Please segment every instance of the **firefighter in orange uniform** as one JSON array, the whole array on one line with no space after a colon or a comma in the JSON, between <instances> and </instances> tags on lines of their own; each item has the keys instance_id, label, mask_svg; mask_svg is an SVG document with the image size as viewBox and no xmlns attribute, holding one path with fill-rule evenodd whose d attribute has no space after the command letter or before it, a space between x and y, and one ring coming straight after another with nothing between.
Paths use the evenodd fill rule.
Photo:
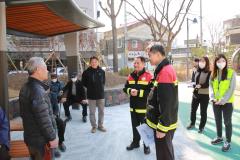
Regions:
<instances>
[{"instance_id":1,"label":"firefighter in orange uniform","mask_svg":"<svg viewBox=\"0 0 240 160\"><path fill-rule=\"evenodd\" d=\"M149 94L147 107L146 122L154 131L155 135L155 140L156 152L157 160L174 160L174 151L172 142L173 138L177 125L178 103L178 87L176 75L175 71L165 56L165 52L163 46L158 44L154 44L150 49L149 53L149 57L151 64L157 66L154 73L153 83L153 87Z\"/></svg>"},{"instance_id":2,"label":"firefighter in orange uniform","mask_svg":"<svg viewBox=\"0 0 240 160\"><path fill-rule=\"evenodd\" d=\"M151 74L145 70L145 58L143 57L136 57L134 61L134 69L135 69L128 77L128 79L123 90L126 94L130 95L130 108L132 125L133 135L133 140L131 144L125 148L129 151L140 147L139 142L140 144L140 136L136 128L138 126L143 123L144 123L145 120L146 110L147 97L149 92L148 86L152 78ZM149 155L150 151L150 150L149 146L144 146L144 153Z\"/></svg>"}]
</instances>

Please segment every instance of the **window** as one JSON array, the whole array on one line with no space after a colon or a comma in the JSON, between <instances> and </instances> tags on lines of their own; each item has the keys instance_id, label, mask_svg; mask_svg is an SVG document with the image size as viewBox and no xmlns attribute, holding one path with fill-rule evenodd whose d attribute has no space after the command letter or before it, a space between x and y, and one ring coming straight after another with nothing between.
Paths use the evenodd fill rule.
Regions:
<instances>
[{"instance_id":1,"label":"window","mask_svg":"<svg viewBox=\"0 0 240 160\"><path fill-rule=\"evenodd\" d=\"M122 48L122 39L118 39L117 42L117 48Z\"/></svg>"},{"instance_id":2,"label":"window","mask_svg":"<svg viewBox=\"0 0 240 160\"><path fill-rule=\"evenodd\" d=\"M138 41L136 40L132 40L132 48L137 48L138 46Z\"/></svg>"}]
</instances>

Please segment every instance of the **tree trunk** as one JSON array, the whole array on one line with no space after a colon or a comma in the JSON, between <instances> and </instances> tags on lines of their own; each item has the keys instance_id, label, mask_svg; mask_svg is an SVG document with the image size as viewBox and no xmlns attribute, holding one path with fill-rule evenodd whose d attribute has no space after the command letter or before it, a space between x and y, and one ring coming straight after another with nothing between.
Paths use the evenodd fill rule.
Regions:
<instances>
[{"instance_id":1,"label":"tree trunk","mask_svg":"<svg viewBox=\"0 0 240 160\"><path fill-rule=\"evenodd\" d=\"M166 48L165 46L165 50L166 56L170 53L168 52L171 52L172 46L172 42L174 41L170 40L167 42Z\"/></svg>"},{"instance_id":2,"label":"tree trunk","mask_svg":"<svg viewBox=\"0 0 240 160\"><path fill-rule=\"evenodd\" d=\"M116 21L116 17L114 16L112 16L112 27L113 43L113 70L114 72L118 72L118 60L117 45L117 36Z\"/></svg>"}]
</instances>

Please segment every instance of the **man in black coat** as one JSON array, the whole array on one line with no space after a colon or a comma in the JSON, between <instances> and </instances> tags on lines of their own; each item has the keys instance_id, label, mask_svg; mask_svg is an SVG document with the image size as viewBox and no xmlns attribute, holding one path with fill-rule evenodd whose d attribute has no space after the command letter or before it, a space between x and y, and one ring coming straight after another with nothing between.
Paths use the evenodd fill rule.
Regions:
<instances>
[{"instance_id":1,"label":"man in black coat","mask_svg":"<svg viewBox=\"0 0 240 160\"><path fill-rule=\"evenodd\" d=\"M97 57L94 56L90 58L90 67L82 73L82 80L83 84L87 89L87 96L89 104L90 116L90 120L92 127L91 132L95 134L97 127L100 131L105 132L106 132L106 130L103 126L104 116L104 94L105 76L105 72L99 66L99 61ZM98 128L97 126L95 117L96 107L98 107Z\"/></svg>"},{"instance_id":2,"label":"man in black coat","mask_svg":"<svg viewBox=\"0 0 240 160\"><path fill-rule=\"evenodd\" d=\"M58 140L56 138L56 123L53 114L50 100L48 90L49 88L43 81L48 79L48 74L47 67L43 59L39 57L33 57L28 61L28 65L27 69L29 74L28 80L21 89L19 94L20 110L20 114L22 118L23 122L24 134L24 140L29 150L32 159L37 160L43 160L45 152L45 148L47 145L51 148L57 148L58 144Z\"/></svg>"},{"instance_id":3,"label":"man in black coat","mask_svg":"<svg viewBox=\"0 0 240 160\"><path fill-rule=\"evenodd\" d=\"M67 117L66 121L71 121L72 118L70 113L69 106L70 106L76 103L81 104L83 108L82 114L83 118L83 122L86 122L87 120L86 116L87 116L87 103L86 97L85 90L82 83L77 77L77 73L73 73L71 76L71 79L66 85L63 89L63 95L67 97L62 99L62 100L64 107L65 112L65 116Z\"/></svg>"}]
</instances>

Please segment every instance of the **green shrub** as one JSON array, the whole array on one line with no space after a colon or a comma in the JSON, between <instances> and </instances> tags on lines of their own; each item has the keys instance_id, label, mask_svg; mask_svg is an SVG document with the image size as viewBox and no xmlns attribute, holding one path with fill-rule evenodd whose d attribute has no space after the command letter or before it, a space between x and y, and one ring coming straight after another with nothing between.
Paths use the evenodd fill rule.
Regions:
<instances>
[{"instance_id":1,"label":"green shrub","mask_svg":"<svg viewBox=\"0 0 240 160\"><path fill-rule=\"evenodd\" d=\"M119 71L119 75L122 76L127 76L132 72L133 72L134 69L132 68L125 67L123 68Z\"/></svg>"}]
</instances>

